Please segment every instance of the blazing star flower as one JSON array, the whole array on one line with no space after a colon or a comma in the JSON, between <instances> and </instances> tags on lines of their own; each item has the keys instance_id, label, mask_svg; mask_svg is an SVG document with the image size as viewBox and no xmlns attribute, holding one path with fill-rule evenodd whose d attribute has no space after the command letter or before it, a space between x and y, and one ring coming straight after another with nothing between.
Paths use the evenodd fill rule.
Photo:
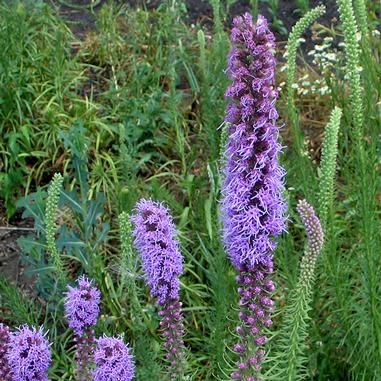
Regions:
<instances>
[{"instance_id":1,"label":"blazing star flower","mask_svg":"<svg viewBox=\"0 0 381 381\"><path fill-rule=\"evenodd\" d=\"M128 347L121 338L103 337L98 339L94 355L94 359L96 367L95 371L93 373L93 381L129 381L133 380L135 372L135 367L133 358Z\"/></svg>"},{"instance_id":2,"label":"blazing star flower","mask_svg":"<svg viewBox=\"0 0 381 381\"><path fill-rule=\"evenodd\" d=\"M275 288L270 278L273 268L273 253L276 247L275 237L285 229L285 205L282 195L284 171L277 160L281 149L278 139L279 130L275 123L278 116L275 106L277 95L274 82L275 62L273 51L275 47L274 36L268 28L267 20L260 15L255 25L251 15L247 13L234 19L231 34L232 47L228 60L228 75L232 81L225 94L229 102L226 116L228 140L226 146L225 177L222 192L222 205L223 239L225 247L233 265L240 273L237 277L241 325L236 329L240 342L233 348L239 358L236 369L231 375L233 379L249 381L258 380L264 351L261 347L268 341L263 331L272 324L271 315L273 303L270 297Z\"/></svg>"},{"instance_id":3,"label":"blazing star flower","mask_svg":"<svg viewBox=\"0 0 381 381\"><path fill-rule=\"evenodd\" d=\"M183 370L184 351L183 334L184 336L182 309L179 292L180 288L179 277L183 270L183 258L180 252L179 244L175 237L175 226L167 208L159 203L143 199L136 205L136 214L131 218L135 226L133 233L135 238L134 243L142 259L145 278L152 296L156 298L160 308L162 335L165 341L166 357L169 364L168 372L173 380L180 378Z\"/></svg>"},{"instance_id":4,"label":"blazing star flower","mask_svg":"<svg viewBox=\"0 0 381 381\"><path fill-rule=\"evenodd\" d=\"M242 17L235 17L231 34L231 39L234 46L229 54L228 73L232 81L226 92L226 96L230 102L227 111L226 120L229 124L226 151L225 179L222 194L223 238L228 253L234 266L238 269L242 266L252 268L259 263L266 264L271 258L276 246L274 238L284 230L284 220L285 205L282 195L284 171L277 160L281 147L277 140L279 131L275 121L278 116L275 106L277 95L274 82L275 62L273 51L275 46L273 34L269 31L265 17L259 16L256 26L248 12Z\"/></svg>"},{"instance_id":5,"label":"blazing star flower","mask_svg":"<svg viewBox=\"0 0 381 381\"><path fill-rule=\"evenodd\" d=\"M65 313L69 323L69 327L73 329L75 334L77 370L77 374L79 381L87 381L90 376L90 369L92 354L94 346L94 332L93 328L97 321L100 310L99 306L101 293L84 275L77 280L77 287L68 286L68 290L65 301Z\"/></svg>"},{"instance_id":6,"label":"blazing star flower","mask_svg":"<svg viewBox=\"0 0 381 381\"><path fill-rule=\"evenodd\" d=\"M43 333L42 328L38 330L24 326L16 332L11 334L8 353L8 359L10 367L12 371L12 381L47 381L48 379L47 373L51 360L51 354L48 342Z\"/></svg>"},{"instance_id":7,"label":"blazing star flower","mask_svg":"<svg viewBox=\"0 0 381 381\"><path fill-rule=\"evenodd\" d=\"M5 381L12 381L11 374L11 372L8 361L7 356L11 335L11 333L9 327L1 323L0 324L0 380Z\"/></svg>"},{"instance_id":8,"label":"blazing star flower","mask_svg":"<svg viewBox=\"0 0 381 381\"><path fill-rule=\"evenodd\" d=\"M83 334L85 328L95 325L100 311L99 307L100 301L100 293L98 289L92 285L92 282L88 280L84 275L77 280L78 286L74 287L68 286L68 290L65 301L65 311L67 319L68 319L69 327L73 329L77 335Z\"/></svg>"},{"instance_id":9,"label":"blazing star flower","mask_svg":"<svg viewBox=\"0 0 381 381\"><path fill-rule=\"evenodd\" d=\"M132 221L135 225L134 233L135 239L134 243L141 256L147 284L149 285L152 296L156 297L159 304L164 304L169 300L178 299L180 287L179 277L183 270L183 259L179 248L179 244L175 237L175 226L167 208L159 203L142 199L136 206L136 215L132 217Z\"/></svg>"}]
</instances>

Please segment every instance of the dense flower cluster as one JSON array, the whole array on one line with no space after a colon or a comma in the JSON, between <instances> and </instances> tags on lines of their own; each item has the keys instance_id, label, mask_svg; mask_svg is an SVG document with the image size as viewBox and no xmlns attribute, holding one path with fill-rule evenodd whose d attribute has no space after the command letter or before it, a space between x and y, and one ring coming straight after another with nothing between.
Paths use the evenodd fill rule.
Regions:
<instances>
[{"instance_id":1,"label":"dense flower cluster","mask_svg":"<svg viewBox=\"0 0 381 381\"><path fill-rule=\"evenodd\" d=\"M42 329L38 330L24 326L11 334L8 353L8 359L12 372L12 381L47 381L48 379L47 373L51 360L51 354L48 341L44 336Z\"/></svg>"},{"instance_id":2,"label":"dense flower cluster","mask_svg":"<svg viewBox=\"0 0 381 381\"><path fill-rule=\"evenodd\" d=\"M10 371L10 369L7 357L7 353L10 341L10 335L11 335L9 327L1 323L0 324L0 380L3 381L12 381Z\"/></svg>"},{"instance_id":3,"label":"dense flower cluster","mask_svg":"<svg viewBox=\"0 0 381 381\"><path fill-rule=\"evenodd\" d=\"M74 287L68 286L68 290L65 301L65 310L69 325L69 327L73 329L77 335L82 335L85 328L95 325L99 314L100 293L98 289L92 285L92 282L88 280L84 275L77 280L78 287Z\"/></svg>"},{"instance_id":4,"label":"dense flower cluster","mask_svg":"<svg viewBox=\"0 0 381 381\"><path fill-rule=\"evenodd\" d=\"M175 227L171 217L167 208L159 203L142 199L136 206L136 213L132 218L134 226L135 245L141 256L146 280L150 288L151 294L156 297L159 304L163 304L172 299L178 299L180 287L179 278L183 270L183 258L180 252L178 241L175 238Z\"/></svg>"},{"instance_id":5,"label":"dense flower cluster","mask_svg":"<svg viewBox=\"0 0 381 381\"><path fill-rule=\"evenodd\" d=\"M228 74L232 81L226 92L229 103L226 120L229 124L226 152L226 162L222 206L224 243L234 266L239 269L243 265L250 269L259 263L266 264L271 258L276 245L273 238L281 233L284 228L284 220L285 205L281 194L284 171L277 160L281 147L277 140L279 128L274 124L278 116L275 106L277 92L274 86L275 59L273 52L275 45L273 36L264 17L259 16L256 24L254 25L250 14L246 13L243 17L236 17L233 22L234 26L231 33L232 49L229 55L228 66Z\"/></svg>"},{"instance_id":6,"label":"dense flower cluster","mask_svg":"<svg viewBox=\"0 0 381 381\"><path fill-rule=\"evenodd\" d=\"M183 261L178 242L175 238L175 226L167 209L162 204L148 200L141 200L136 207L136 214L131 218L135 225L134 229L135 245L142 259L146 281L153 296L157 298L160 310L162 334L165 341L166 357L169 364L171 379L176 380L182 375L184 355L184 346L183 337L184 333L182 311L179 293L180 289L179 277L183 270Z\"/></svg>"},{"instance_id":7,"label":"dense flower cluster","mask_svg":"<svg viewBox=\"0 0 381 381\"><path fill-rule=\"evenodd\" d=\"M130 381L134 378L135 368L133 358L128 347L121 338L102 337L102 338L97 339L97 345L94 353L94 357L96 368L93 374L93 381Z\"/></svg>"}]
</instances>

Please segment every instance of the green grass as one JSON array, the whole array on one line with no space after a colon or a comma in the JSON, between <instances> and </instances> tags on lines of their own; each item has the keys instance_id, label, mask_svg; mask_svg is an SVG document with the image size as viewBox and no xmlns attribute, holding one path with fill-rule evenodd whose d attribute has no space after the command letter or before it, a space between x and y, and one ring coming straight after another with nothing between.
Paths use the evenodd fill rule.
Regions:
<instances>
[{"instance_id":1,"label":"green grass","mask_svg":"<svg viewBox=\"0 0 381 381\"><path fill-rule=\"evenodd\" d=\"M211 1L215 14L213 27L191 27L184 22L184 8L177 2L164 2L157 10L133 9L105 4L96 17L95 29L80 42L49 6L17 1L0 5L0 135L0 197L5 200L9 216L14 212L17 198L40 187L45 188L55 172L63 173L65 192L75 191L83 209L75 212L75 201L67 199L69 209L58 206L57 231L61 238L73 230L86 245L83 254L67 249L62 253L64 270L71 281L83 268L94 277L102 292L102 315L95 333L122 334L132 345L137 361L137 381L155 380L162 367L157 313L144 285L138 259L129 246L129 229L122 221L142 196L166 202L172 211L178 228L185 265L182 287L188 355L187 380L227 380L235 357L231 349L236 318L235 273L228 261L220 239L219 204L223 160L225 92L228 81L224 72L229 44L228 33L224 29L226 10L234 2ZM343 111L338 140L338 153L334 184L330 184L329 207L324 211L326 244L316 270L316 287L313 295L305 353L307 380L378 380L380 355L380 263L379 259L380 121L381 74L379 68L380 42L370 34L361 39L359 58L363 69L359 75L364 117L361 129L358 124L358 111L353 105L353 85L343 66L336 67L329 95L310 97L282 93L278 103L285 125L281 134L285 147L281 160L287 171L286 196L289 207L289 231L281 237L275 257L277 290L276 299L275 332L283 323L285 307L297 284L299 263L303 250L303 233L297 222L295 207L298 199L307 198L319 210L321 176L320 161L322 126L326 125L331 111L337 106ZM73 380L73 342L62 315L62 298L60 294L51 300L41 291L41 304L31 305L21 291L5 280L0 279L0 305L6 312L1 318L13 326L26 322L44 324L53 343L53 366L50 373L51 380ZM316 68L306 64L289 77L288 90L301 71L316 75ZM369 9L369 31L380 25L373 9ZM329 32L340 42L344 31L340 23ZM41 273L40 290L45 290L53 281ZM82 210L100 210L90 222ZM271 342L269 359L277 350L277 337ZM35 196L38 205L44 206L45 192ZM35 249L32 260L46 252ZM100 230L107 222L107 240ZM39 233L43 241L44 229L41 221ZM266 362L266 372L275 364ZM355 15L363 23L364 14ZM23 249L30 250L30 243L26 242Z\"/></svg>"}]
</instances>

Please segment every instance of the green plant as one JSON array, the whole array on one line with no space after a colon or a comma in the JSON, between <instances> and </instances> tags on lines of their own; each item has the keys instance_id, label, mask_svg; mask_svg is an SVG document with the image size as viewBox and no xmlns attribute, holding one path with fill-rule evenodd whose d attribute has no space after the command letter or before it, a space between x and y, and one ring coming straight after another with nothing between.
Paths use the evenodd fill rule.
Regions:
<instances>
[{"instance_id":1,"label":"green plant","mask_svg":"<svg viewBox=\"0 0 381 381\"><path fill-rule=\"evenodd\" d=\"M364 89L362 85L360 59L360 47L357 38L358 31L353 9L352 2L347 0L337 0L344 34L346 58L347 59L346 76L350 90L351 109L350 116L353 123L353 129L351 133L353 148L357 162L355 166L355 172L358 178L357 183L358 194L356 205L360 218L358 226L362 239L356 248L363 253L358 260L358 265L361 270L362 277L358 279L359 285L354 296L347 301L353 305L348 307L354 314L349 318L351 329L347 344L349 348L352 348L351 357L356 350L361 359L352 367L363 377L376 380L380 377L381 361L381 319L380 315L381 307L378 295L380 291L379 281L380 270L377 264L378 260L377 247L380 241L379 226L372 216L376 214L377 207L375 203L377 188L374 169L369 171L369 164L374 168L374 147L372 143L365 148L364 138L367 131L364 121Z\"/></svg>"},{"instance_id":2,"label":"green plant","mask_svg":"<svg viewBox=\"0 0 381 381\"><path fill-rule=\"evenodd\" d=\"M296 151L297 159L303 166L302 175L302 185L304 193L309 194L308 189L310 186L310 181L315 177L313 174L313 170L309 159L305 153L304 141L304 137L300 127L298 110L295 103L295 92L294 85L296 82L296 66L297 51L300 45L302 35L311 24L319 17L325 13L325 6L318 6L307 13L294 25L288 39L287 46L287 108L294 144L294 150Z\"/></svg>"},{"instance_id":3,"label":"green plant","mask_svg":"<svg viewBox=\"0 0 381 381\"><path fill-rule=\"evenodd\" d=\"M22 217L30 217L34 219L36 239L34 236L22 237L18 240L29 273L38 275L36 286L42 297L49 301L58 302L54 299L67 287L63 280L67 278L66 274L69 266L75 269L80 265L80 271L85 271L96 279L102 267L102 260L99 251L108 238L109 224L102 221L104 197L100 192L95 200L88 199L87 142L84 127L77 123L67 134L62 134L67 149L71 151L75 187L71 190L59 190L64 179L59 175L55 175L48 191L48 195L40 189L18 201L18 207L26 208ZM49 257L45 257L45 251L49 253Z\"/></svg>"},{"instance_id":4,"label":"green plant","mask_svg":"<svg viewBox=\"0 0 381 381\"><path fill-rule=\"evenodd\" d=\"M324 234L319 220L315 213L314 209L304 200L298 202L297 209L307 234L308 240L300 265L300 272L296 286L291 292L288 303L284 311L283 324L278 333L280 337L276 347L278 351L270 358L273 363L273 368L271 377L276 380L285 379L292 381L305 379L307 375L307 371L305 367L308 357L307 340L310 322L311 318L309 314L312 309L313 293L313 289L315 282L315 271L316 263L321 252L324 242Z\"/></svg>"},{"instance_id":5,"label":"green plant","mask_svg":"<svg viewBox=\"0 0 381 381\"><path fill-rule=\"evenodd\" d=\"M298 8L298 10L302 15L306 13L310 10L310 4L309 0L297 0L295 1Z\"/></svg>"},{"instance_id":6,"label":"green plant","mask_svg":"<svg viewBox=\"0 0 381 381\"><path fill-rule=\"evenodd\" d=\"M28 324L37 324L41 317L41 309L14 284L12 283L0 273L0 305L2 309L2 319L7 320L13 324L20 325L27 323Z\"/></svg>"},{"instance_id":7,"label":"green plant","mask_svg":"<svg viewBox=\"0 0 381 381\"><path fill-rule=\"evenodd\" d=\"M279 0L264 0L264 2L268 4L268 10L272 17L271 24L274 30L283 35L287 35L287 30L283 23L283 21L278 17L279 11Z\"/></svg>"},{"instance_id":8,"label":"green plant","mask_svg":"<svg viewBox=\"0 0 381 381\"><path fill-rule=\"evenodd\" d=\"M368 20L367 9L365 0L353 0L353 5L357 19L358 24L363 37L365 40L368 36L369 31L368 26Z\"/></svg>"},{"instance_id":9,"label":"green plant","mask_svg":"<svg viewBox=\"0 0 381 381\"><path fill-rule=\"evenodd\" d=\"M332 209L334 197L335 179L337 166L336 166L338 150L338 136L342 111L340 108L337 107L332 111L330 120L325 129L325 134L322 148L321 161L319 169L319 190L320 188L319 197L319 209L320 219L324 229L326 227L328 220L328 216L332 216Z\"/></svg>"},{"instance_id":10,"label":"green plant","mask_svg":"<svg viewBox=\"0 0 381 381\"><path fill-rule=\"evenodd\" d=\"M44 175L43 167L54 165L60 154L58 139L58 126L64 125L70 113L65 100L72 95L81 78L81 69L75 60L69 59L71 33L61 20L54 15L51 8L39 1L35 2L29 1L23 2L14 1L0 4L0 48L3 53L0 60L0 133L3 138L0 144L0 196L5 199L9 217L13 214L15 207L15 199L22 194L24 188L28 189L30 183L37 181Z\"/></svg>"},{"instance_id":11,"label":"green plant","mask_svg":"<svg viewBox=\"0 0 381 381\"><path fill-rule=\"evenodd\" d=\"M59 174L55 174L51 182L48 190L48 194L46 202L45 221L46 242L48 254L51 256L54 269L56 269L57 281L63 283L61 284L66 284L66 275L63 269L62 260L61 262L60 254L56 246L55 235L57 230L56 221L58 205L60 194L61 189L63 182L63 177Z\"/></svg>"}]
</instances>

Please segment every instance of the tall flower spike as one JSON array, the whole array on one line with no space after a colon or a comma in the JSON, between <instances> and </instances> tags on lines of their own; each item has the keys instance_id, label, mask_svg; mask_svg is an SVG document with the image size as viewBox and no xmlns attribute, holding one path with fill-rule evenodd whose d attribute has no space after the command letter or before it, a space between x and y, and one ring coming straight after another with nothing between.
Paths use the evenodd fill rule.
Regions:
<instances>
[{"instance_id":1,"label":"tall flower spike","mask_svg":"<svg viewBox=\"0 0 381 381\"><path fill-rule=\"evenodd\" d=\"M0 324L0 380L5 381L12 381L11 375L10 372L10 368L7 356L10 340L10 335L11 335L9 327L1 323Z\"/></svg>"},{"instance_id":2,"label":"tall flower spike","mask_svg":"<svg viewBox=\"0 0 381 381\"><path fill-rule=\"evenodd\" d=\"M135 372L135 367L133 358L128 347L121 338L116 338L104 337L98 339L94 355L94 360L96 368L93 374L93 381L129 381L133 380Z\"/></svg>"},{"instance_id":3,"label":"tall flower spike","mask_svg":"<svg viewBox=\"0 0 381 381\"><path fill-rule=\"evenodd\" d=\"M266 343L266 337L262 332L273 323L270 318L273 302L270 297L275 287L270 278L273 268L273 253L276 247L275 237L285 229L285 204L282 196L284 169L279 165L278 156L282 146L277 142L279 130L274 121L279 117L274 105L278 95L274 86L275 60L273 51L275 47L274 36L268 28L267 20L261 15L254 25L251 15L247 13L234 19L231 34L232 47L228 60L228 75L232 81L225 94L229 101L226 118L229 124L226 151L225 178L222 191L222 215L224 244L234 267L240 272L236 280L239 284L241 325L236 329L241 341L234 347L239 359L236 369L231 375L233 379L249 381L258 380L264 351L261 347Z\"/></svg>"},{"instance_id":4,"label":"tall flower spike","mask_svg":"<svg viewBox=\"0 0 381 381\"><path fill-rule=\"evenodd\" d=\"M8 359L12 372L12 381L47 381L48 379L47 371L51 362L51 354L48 342L43 333L42 328L38 330L24 326L16 332L11 334L8 353Z\"/></svg>"},{"instance_id":5,"label":"tall flower spike","mask_svg":"<svg viewBox=\"0 0 381 381\"><path fill-rule=\"evenodd\" d=\"M175 226L167 208L157 202L142 199L136 206L136 214L131 218L134 225L134 243L142 259L146 282L149 286L151 295L156 298L160 308L162 335L165 341L166 357L169 364L168 373L173 380L180 378L183 372L184 353L182 305L180 301L180 286L179 277L183 270L183 258L180 251L179 244L175 237L176 233Z\"/></svg>"},{"instance_id":6,"label":"tall flower spike","mask_svg":"<svg viewBox=\"0 0 381 381\"><path fill-rule=\"evenodd\" d=\"M93 329L99 315L100 292L85 276L81 276L77 281L77 287L68 286L68 291L65 300L65 314L69 324L69 327L73 329L75 334L76 348L77 371L78 377L80 381L85 381L89 379L90 374L91 358L94 346L94 331Z\"/></svg>"},{"instance_id":7,"label":"tall flower spike","mask_svg":"<svg viewBox=\"0 0 381 381\"><path fill-rule=\"evenodd\" d=\"M301 261L299 277L295 288L291 290L288 302L284 312L283 324L278 331L278 336L277 351L272 355L276 362L272 369L272 373L268 378L279 380L299 380L304 379L306 366L308 359L307 339L309 332L309 324L311 319L309 315L313 299L313 293L315 281L315 269L316 261L322 250L324 241L324 237L321 224L312 206L308 204L306 200L298 201L297 209L307 234L307 243L304 254Z\"/></svg>"}]
</instances>

